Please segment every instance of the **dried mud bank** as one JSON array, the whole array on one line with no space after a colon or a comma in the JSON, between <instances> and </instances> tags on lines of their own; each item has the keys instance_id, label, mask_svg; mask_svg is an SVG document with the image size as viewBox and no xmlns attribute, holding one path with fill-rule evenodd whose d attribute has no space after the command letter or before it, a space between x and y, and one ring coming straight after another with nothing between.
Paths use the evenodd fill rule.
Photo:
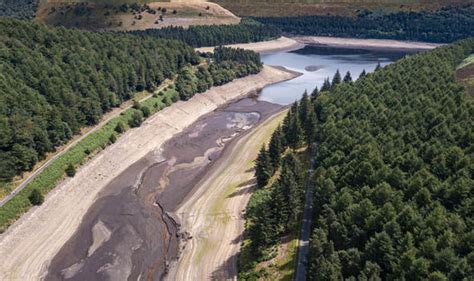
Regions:
<instances>
[{"instance_id":1,"label":"dried mud bank","mask_svg":"<svg viewBox=\"0 0 474 281\"><path fill-rule=\"evenodd\" d=\"M207 172L222 155L228 144L244 135L256 125L281 108L280 106L250 99L243 99L215 111L205 116L164 144L161 150L152 152L125 171L104 189L102 196L93 204L75 235L68 241L51 263L47 280L62 280L66 278L73 280L92 280L98 278L102 280L118 280L126 277L130 280L145 279L161 280L165 276L169 264L179 256L179 238L186 239L187 234L179 232L179 223L173 217L173 212L193 190L194 185L207 175ZM97 224L113 231L111 239L105 242L91 254L91 247L99 243L94 235Z\"/></svg>"},{"instance_id":2,"label":"dried mud bank","mask_svg":"<svg viewBox=\"0 0 474 281\"><path fill-rule=\"evenodd\" d=\"M403 50L428 50L433 49L442 45L440 44L410 41L389 40L381 39L361 39L351 38L329 37L305 36L298 36L290 38L301 44L308 45L323 46L327 47L340 48L350 48L357 49L361 48L370 49Z\"/></svg>"},{"instance_id":3,"label":"dried mud bank","mask_svg":"<svg viewBox=\"0 0 474 281\"><path fill-rule=\"evenodd\" d=\"M126 279L124 276L143 277L148 274L155 276L162 274L163 261L152 260L151 256L143 259L141 266L137 269L134 263L147 249L152 249L161 257L161 253L170 252L173 247L172 241L165 247L159 247L139 236L153 234L166 238L175 230L165 230L175 225L172 218L167 215L167 201L158 200L165 212L158 207L153 209L149 205L155 203L155 192L145 196L150 187L148 183L159 170L172 169L162 163L170 163L170 159L161 163L167 154L160 147L175 135L181 132L200 118L228 102L270 84L293 78L295 74L266 66L260 74L239 79L229 84L211 89L203 94L197 95L187 102L179 102L154 115L139 128L130 130L113 145L102 152L80 169L74 178L66 180L49 194L44 204L31 210L0 236L0 254L3 260L0 266L0 280L37 280L45 277L51 262L51 270L48 277L74 278L89 269L83 276L91 276L93 270L112 279ZM99 204L104 197L120 197L124 200L119 204L104 204L100 212L90 207L94 204ZM71 246L78 249L77 253L67 253L64 259L64 268L58 264L59 259L52 260L63 249ZM203 156L187 167L190 173L203 162L209 161ZM75 240L73 235L80 232L88 228L90 233ZM101 259L99 253L105 253L105 249L114 250L114 255L108 252ZM212 149L205 154L210 160L214 155ZM83 219L86 216L98 218L96 221ZM107 187L115 185L123 187L116 190ZM171 192L166 199L175 196L177 192ZM107 224L116 220L126 223ZM133 228L137 225L144 228L139 231ZM132 193L124 187L134 187ZM176 178L180 180L186 179L184 175ZM150 170L142 170L147 164ZM241 118L234 116L234 120ZM77 255L84 257L79 259Z\"/></svg>"},{"instance_id":4,"label":"dried mud bank","mask_svg":"<svg viewBox=\"0 0 474 281\"><path fill-rule=\"evenodd\" d=\"M226 45L227 47L240 48L251 50L257 52L261 54L277 52L284 51L290 51L299 49L304 47L304 44L297 41L291 38L285 37L281 37L278 39L267 41L251 43L236 44ZM212 52L214 49L214 47L202 47L195 50L202 52Z\"/></svg>"}]
</instances>

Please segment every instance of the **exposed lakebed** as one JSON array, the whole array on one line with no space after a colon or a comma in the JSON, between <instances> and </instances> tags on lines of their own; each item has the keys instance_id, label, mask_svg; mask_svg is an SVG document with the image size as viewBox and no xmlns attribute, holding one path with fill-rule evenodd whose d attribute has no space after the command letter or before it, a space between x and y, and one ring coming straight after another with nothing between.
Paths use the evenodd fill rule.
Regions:
<instances>
[{"instance_id":1,"label":"exposed lakebed","mask_svg":"<svg viewBox=\"0 0 474 281\"><path fill-rule=\"evenodd\" d=\"M258 124L300 97L305 89L311 92L316 85L320 86L326 77L331 77L338 68L342 74L349 70L356 78L362 70L372 71L378 63L385 65L403 56L406 52L388 52L315 48L305 48L295 52L270 54L262 56L263 61L270 65L279 65L304 74L297 78L269 86L263 89L258 99L246 98L231 103L209 114L202 117L191 126L165 143L131 166L116 178L103 190L98 199L88 211L76 233L61 249L49 266L47 280L128 280L147 279L160 280L166 274L170 262L179 257L179 239L188 239L187 234L181 231L173 213L177 208L192 192L197 183L202 179L228 146L247 133Z\"/></svg>"}]
</instances>

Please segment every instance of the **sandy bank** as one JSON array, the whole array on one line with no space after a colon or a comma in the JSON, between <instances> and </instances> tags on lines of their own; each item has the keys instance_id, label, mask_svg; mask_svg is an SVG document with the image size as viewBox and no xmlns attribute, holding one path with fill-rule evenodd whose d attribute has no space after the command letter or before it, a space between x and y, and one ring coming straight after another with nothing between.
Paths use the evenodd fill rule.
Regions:
<instances>
[{"instance_id":1,"label":"sandy bank","mask_svg":"<svg viewBox=\"0 0 474 281\"><path fill-rule=\"evenodd\" d=\"M246 50L252 50L259 53L268 53L282 51L288 51L297 49L301 48L305 45L290 38L286 37L280 37L279 39L268 41L251 43L239 44L225 45L229 47L248 49ZM195 49L201 52L212 52L215 47L204 47L200 48Z\"/></svg>"},{"instance_id":2,"label":"sandy bank","mask_svg":"<svg viewBox=\"0 0 474 281\"><path fill-rule=\"evenodd\" d=\"M185 243L184 249L178 262L172 266L167 280L234 280L238 277L237 262L245 221L243 217L243 212L251 194L254 185L253 162L257 155L261 145L269 140L273 131L284 118L286 110L269 118L250 133L232 145L226 153L216 163L213 170L195 187L196 191L184 202L176 212L182 223L183 231L189 232L192 238Z\"/></svg>"},{"instance_id":3,"label":"sandy bank","mask_svg":"<svg viewBox=\"0 0 474 281\"><path fill-rule=\"evenodd\" d=\"M402 50L411 49L426 50L433 49L441 45L440 44L428 43L423 42L405 41L392 40L378 39L356 39L350 38L328 37L304 36L300 36L296 37L290 38L301 44L314 45L319 45L331 47L346 48L358 48L391 49L395 49Z\"/></svg>"},{"instance_id":4,"label":"sandy bank","mask_svg":"<svg viewBox=\"0 0 474 281\"><path fill-rule=\"evenodd\" d=\"M157 149L166 141L196 121L199 117L212 111L231 100L259 89L269 84L293 78L294 74L267 66L260 74L242 78L223 86L213 88L205 93L197 95L187 102L178 102L156 114L145 122L140 128L130 130L113 145L104 150L79 170L74 178L66 180L48 195L47 199L43 205L32 209L0 236L0 254L2 261L0 268L0 280L37 280L44 276L51 260L65 243L76 231L89 207L93 204L104 187L128 167L143 157L148 153Z\"/></svg>"}]
</instances>

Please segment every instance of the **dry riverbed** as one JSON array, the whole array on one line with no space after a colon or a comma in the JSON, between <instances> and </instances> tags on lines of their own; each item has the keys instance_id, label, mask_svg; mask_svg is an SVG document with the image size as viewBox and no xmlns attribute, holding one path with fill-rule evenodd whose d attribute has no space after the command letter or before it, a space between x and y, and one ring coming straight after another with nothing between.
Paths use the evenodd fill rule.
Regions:
<instances>
[{"instance_id":1,"label":"dry riverbed","mask_svg":"<svg viewBox=\"0 0 474 281\"><path fill-rule=\"evenodd\" d=\"M74 178L66 180L50 193L43 205L32 209L0 236L0 254L2 261L0 268L0 280L37 280L47 275L53 278L79 277L95 273L114 279L119 276L124 280L128 276L161 276L167 263L161 253L173 255L174 242L170 241L166 248L152 244L156 240L146 241L147 237L155 231L166 240L174 230L163 230L174 225L173 218L167 214L173 210L173 206L162 205L156 190L166 185L168 180L174 177L179 181L186 180L186 175L202 164L212 160L216 152L210 148L206 149L201 157L194 157L192 161L177 157L174 161L162 145L187 128L201 117L208 114L229 101L258 90L269 84L293 78L296 74L267 66L260 74L239 79L229 84L211 89L205 93L197 95L187 102L179 102L161 111L149 119L139 128L130 130L113 145L103 151L79 170ZM228 116L223 117L230 127L225 130L244 130L246 126L255 126L265 113L261 110L251 109L249 114L237 115L237 111ZM106 198L122 197L131 200L114 205L99 203ZM165 170L168 176L158 183L152 177L160 172L151 172L150 167ZM151 255L138 264L132 264L139 260L147 249L153 250ZM172 176L176 165L185 170L183 176ZM105 255L99 258L99 253L104 253L105 248L113 252L112 256ZM172 192L166 198L183 196L186 191L181 194ZM64 261L58 258L51 262L58 253L64 254ZM67 253L67 247L78 249L76 253ZM90 207L96 204L103 207L96 209ZM83 233L87 236L78 238L77 233ZM139 223L144 224L138 229L133 229ZM250 112L255 112L260 117L253 116ZM48 268L51 263L52 269L48 274ZM119 212L120 216L111 216ZM146 183L150 176L150 184ZM114 185L119 187L114 190Z\"/></svg>"}]
</instances>

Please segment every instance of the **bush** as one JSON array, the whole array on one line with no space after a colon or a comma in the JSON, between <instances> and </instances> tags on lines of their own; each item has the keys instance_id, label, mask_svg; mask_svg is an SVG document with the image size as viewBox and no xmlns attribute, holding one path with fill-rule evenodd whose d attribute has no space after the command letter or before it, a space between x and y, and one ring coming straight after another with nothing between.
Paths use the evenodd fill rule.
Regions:
<instances>
[{"instance_id":1,"label":"bush","mask_svg":"<svg viewBox=\"0 0 474 281\"><path fill-rule=\"evenodd\" d=\"M123 123L122 122L118 122L115 128L115 131L120 134L124 132L125 131L125 127Z\"/></svg>"},{"instance_id":2,"label":"bush","mask_svg":"<svg viewBox=\"0 0 474 281\"><path fill-rule=\"evenodd\" d=\"M75 165L69 164L65 171L67 176L70 177L74 177L76 173L76 170L74 166Z\"/></svg>"},{"instance_id":3,"label":"bush","mask_svg":"<svg viewBox=\"0 0 474 281\"><path fill-rule=\"evenodd\" d=\"M115 135L116 134L111 134L109 138L109 143L111 144L115 143L117 139Z\"/></svg>"},{"instance_id":4,"label":"bush","mask_svg":"<svg viewBox=\"0 0 474 281\"><path fill-rule=\"evenodd\" d=\"M144 117L146 118L150 116L151 112L149 108L146 106L142 106L141 109L142 112Z\"/></svg>"},{"instance_id":5,"label":"bush","mask_svg":"<svg viewBox=\"0 0 474 281\"><path fill-rule=\"evenodd\" d=\"M143 113L140 111L134 111L131 117L128 122L130 127L135 128L135 127L139 127L143 121Z\"/></svg>"},{"instance_id":6,"label":"bush","mask_svg":"<svg viewBox=\"0 0 474 281\"><path fill-rule=\"evenodd\" d=\"M44 197L42 193L37 189L33 189L28 199L32 205L41 205L44 201Z\"/></svg>"}]
</instances>

